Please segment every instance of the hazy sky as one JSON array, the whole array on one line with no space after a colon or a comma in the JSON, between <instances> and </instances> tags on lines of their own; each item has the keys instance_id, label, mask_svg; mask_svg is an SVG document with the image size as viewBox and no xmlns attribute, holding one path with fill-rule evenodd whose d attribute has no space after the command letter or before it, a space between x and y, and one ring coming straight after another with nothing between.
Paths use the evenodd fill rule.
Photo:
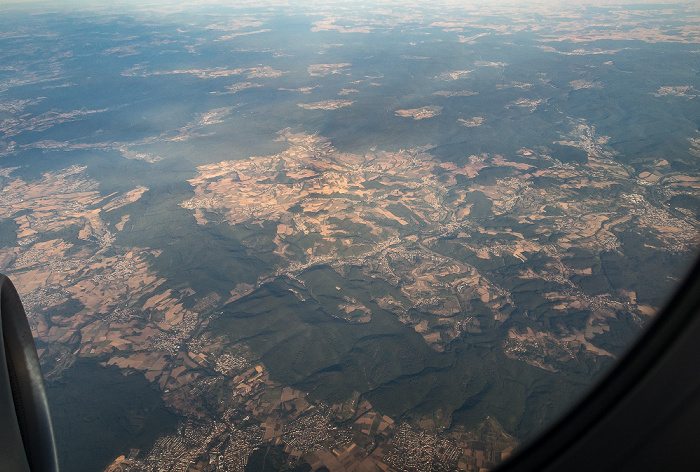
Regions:
<instances>
[{"instance_id":1,"label":"hazy sky","mask_svg":"<svg viewBox=\"0 0 700 472\"><path fill-rule=\"evenodd\" d=\"M377 4L385 5L389 4L416 3L412 1L401 1L349 0L344 0L336 2L331 0L322 1L308 0L297 1L273 0L260 0L237 2L233 2L221 0L176 0L152 1L123 0L109 3L116 4L135 4L141 6L157 6L179 4L185 5L208 4L218 4L232 6L248 3L258 5L271 4L275 5L284 4L310 4L355 3L368 5ZM32 4L44 3L48 5L57 6L69 4L74 5L93 5L106 6L104 0L0 0L0 5L14 5L18 6ZM461 4L466 6L470 4L482 4L507 3L524 4L528 3L543 4L557 4L572 5L571 0L471 0L441 1L436 3ZM692 1L674 0L577 0L577 5L587 5L591 4L600 5L639 4L692 4Z\"/></svg>"}]
</instances>

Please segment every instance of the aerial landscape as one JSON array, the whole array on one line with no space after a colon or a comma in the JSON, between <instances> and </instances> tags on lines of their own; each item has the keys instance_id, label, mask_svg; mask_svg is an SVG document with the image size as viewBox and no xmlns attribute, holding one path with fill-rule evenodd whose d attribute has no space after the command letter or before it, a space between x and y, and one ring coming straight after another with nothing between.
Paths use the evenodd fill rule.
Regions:
<instances>
[{"instance_id":1,"label":"aerial landscape","mask_svg":"<svg viewBox=\"0 0 700 472\"><path fill-rule=\"evenodd\" d=\"M620 357L662 306L697 255L700 237L700 7L694 2L382 2L192 2L166 3L0 2L0 271L11 278L24 302L44 373L62 469L81 472L174 471L477 471L491 469L563 412Z\"/></svg>"}]
</instances>

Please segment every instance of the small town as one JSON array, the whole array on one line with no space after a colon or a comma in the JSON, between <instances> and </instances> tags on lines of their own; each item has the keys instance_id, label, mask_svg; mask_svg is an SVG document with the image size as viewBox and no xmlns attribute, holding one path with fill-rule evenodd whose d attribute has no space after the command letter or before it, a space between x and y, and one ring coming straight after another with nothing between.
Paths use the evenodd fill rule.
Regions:
<instances>
[{"instance_id":1,"label":"small town","mask_svg":"<svg viewBox=\"0 0 700 472\"><path fill-rule=\"evenodd\" d=\"M230 406L214 419L187 420L174 435L159 438L149 451L132 450L114 461L104 472L166 471L171 472L243 472L254 451L277 447L281 448L290 464L308 464L310 470L325 468L331 471L376 471L397 472L462 470L475 472L488 470L512 452L518 442L502 431L493 420L487 419L484 424L488 432L479 438L473 434L450 434L432 433L405 423L397 426L391 418L376 413L367 401L355 405L351 418L341 421L335 413L337 408L306 402L304 393L285 387L277 400L271 403L264 401L267 392L277 387L261 365L257 365L232 378L231 385L236 385L231 398L222 402L221 409L226 402Z\"/></svg>"}]
</instances>

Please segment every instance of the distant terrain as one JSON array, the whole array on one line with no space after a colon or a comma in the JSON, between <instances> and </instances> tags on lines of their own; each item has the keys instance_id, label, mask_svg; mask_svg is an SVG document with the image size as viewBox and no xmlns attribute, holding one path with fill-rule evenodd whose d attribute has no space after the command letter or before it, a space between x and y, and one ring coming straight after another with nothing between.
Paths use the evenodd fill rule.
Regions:
<instances>
[{"instance_id":1,"label":"distant terrain","mask_svg":"<svg viewBox=\"0 0 700 472\"><path fill-rule=\"evenodd\" d=\"M700 81L696 65L700 49L700 13L694 4L566 5L425 5L420 3L324 6L241 3L234 7L204 3L158 7L142 5L0 7L0 271L13 278L27 310L47 382L62 466L73 471L416 470L478 470L492 467L561 413L615 362L663 304L697 254L700 231Z\"/></svg>"}]
</instances>

